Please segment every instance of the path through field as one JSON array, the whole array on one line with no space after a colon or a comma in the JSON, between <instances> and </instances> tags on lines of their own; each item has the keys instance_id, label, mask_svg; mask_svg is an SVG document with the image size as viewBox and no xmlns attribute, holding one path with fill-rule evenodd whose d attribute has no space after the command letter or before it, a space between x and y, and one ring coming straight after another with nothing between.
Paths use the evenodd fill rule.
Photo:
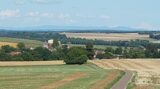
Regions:
<instances>
[{"instance_id":1,"label":"path through field","mask_svg":"<svg viewBox=\"0 0 160 89\"><path fill-rule=\"evenodd\" d=\"M127 86L129 81L131 81L131 80L133 76L133 72L131 71L125 71L125 75L111 88L114 89L126 89Z\"/></svg>"}]
</instances>

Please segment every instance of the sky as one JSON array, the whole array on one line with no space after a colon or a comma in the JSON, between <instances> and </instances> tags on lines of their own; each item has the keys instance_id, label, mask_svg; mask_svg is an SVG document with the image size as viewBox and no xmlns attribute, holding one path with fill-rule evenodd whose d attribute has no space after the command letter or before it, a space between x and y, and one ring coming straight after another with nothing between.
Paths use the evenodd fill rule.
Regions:
<instances>
[{"instance_id":1,"label":"sky","mask_svg":"<svg viewBox=\"0 0 160 89\"><path fill-rule=\"evenodd\" d=\"M0 26L5 27L17 27L38 26L48 25L59 26L88 26L86 27L93 26L114 27L121 26L139 28L148 29L152 30L153 29L160 29L160 0L0 0Z\"/></svg>"}]
</instances>

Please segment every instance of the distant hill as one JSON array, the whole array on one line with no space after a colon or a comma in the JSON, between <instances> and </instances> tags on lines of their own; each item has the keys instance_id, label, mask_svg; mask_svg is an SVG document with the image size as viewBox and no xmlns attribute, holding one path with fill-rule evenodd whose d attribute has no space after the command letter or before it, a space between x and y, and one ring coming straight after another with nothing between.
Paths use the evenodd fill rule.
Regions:
<instances>
[{"instance_id":1,"label":"distant hill","mask_svg":"<svg viewBox=\"0 0 160 89\"><path fill-rule=\"evenodd\" d=\"M87 27L75 26L56 26L46 25L44 26L39 26L25 27L0 27L1 28L0 30L5 30L3 29L7 30L11 30L15 31L13 30L20 31L101 31L99 30L104 31L146 31L143 29L139 29L128 27L123 27L119 26L115 27L102 27L94 26L96 27L92 26L87 26L89 27L85 26Z\"/></svg>"}]
</instances>

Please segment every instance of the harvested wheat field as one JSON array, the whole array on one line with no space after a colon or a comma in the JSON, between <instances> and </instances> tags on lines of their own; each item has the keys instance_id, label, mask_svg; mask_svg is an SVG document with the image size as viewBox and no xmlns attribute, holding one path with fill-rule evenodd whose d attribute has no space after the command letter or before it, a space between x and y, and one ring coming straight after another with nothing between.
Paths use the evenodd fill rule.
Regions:
<instances>
[{"instance_id":1,"label":"harvested wheat field","mask_svg":"<svg viewBox=\"0 0 160 89\"><path fill-rule=\"evenodd\" d=\"M66 64L62 61L22 61L24 62L18 61L14 61L16 62L0 62L0 67L7 66L30 66L43 65L53 65Z\"/></svg>"},{"instance_id":2,"label":"harvested wheat field","mask_svg":"<svg viewBox=\"0 0 160 89\"><path fill-rule=\"evenodd\" d=\"M7 45L11 46L16 48L17 47L17 43L7 42L0 42L0 47Z\"/></svg>"},{"instance_id":3,"label":"harvested wheat field","mask_svg":"<svg viewBox=\"0 0 160 89\"><path fill-rule=\"evenodd\" d=\"M69 38L82 38L91 39L95 39L109 41L119 41L120 40L125 41L138 39L145 40L149 40L149 35L141 35L137 33L62 33L60 34L64 34Z\"/></svg>"},{"instance_id":4,"label":"harvested wheat field","mask_svg":"<svg viewBox=\"0 0 160 89\"><path fill-rule=\"evenodd\" d=\"M149 87L154 86L159 86L160 84L160 60L158 59L134 59L118 60L114 59L112 60L99 60L89 61L99 66L100 67L107 69L113 69L128 70L135 71L137 75L135 78L135 84L137 85L136 89L147 89L142 87L151 86Z\"/></svg>"}]
</instances>

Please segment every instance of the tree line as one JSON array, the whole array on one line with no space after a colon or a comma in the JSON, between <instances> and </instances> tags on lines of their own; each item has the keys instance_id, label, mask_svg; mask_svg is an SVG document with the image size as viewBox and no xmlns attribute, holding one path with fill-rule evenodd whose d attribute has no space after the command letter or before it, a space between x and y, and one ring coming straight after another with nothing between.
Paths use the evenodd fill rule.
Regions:
<instances>
[{"instance_id":1,"label":"tree line","mask_svg":"<svg viewBox=\"0 0 160 89\"><path fill-rule=\"evenodd\" d=\"M52 45L52 50L42 47L37 47L33 49L26 48L25 45L26 44L20 43L17 44L17 48L12 47L8 45L2 46L0 50L0 61L44 61L61 60L65 60L63 61L67 64L82 64L86 62L87 62L87 61L90 57L90 55L88 55L88 48L76 47L72 47L70 48L66 45L64 45L60 46L58 42L58 40L54 40L54 43Z\"/></svg>"},{"instance_id":2,"label":"tree line","mask_svg":"<svg viewBox=\"0 0 160 89\"><path fill-rule=\"evenodd\" d=\"M92 43L94 45L104 45L119 46L132 47L136 47L145 46L146 48L146 44L147 46L150 42L146 40L139 40L123 41L112 41L96 40L87 39L77 38L67 38L67 36L63 34L60 34L56 32L41 32L25 31L27 32L23 31L1 31L0 33L0 37L5 37L20 38L27 39L36 40L43 41L43 42L49 39L56 39L60 41L61 41L62 44L69 44L67 43L76 44L82 44L84 45L88 43Z\"/></svg>"},{"instance_id":3,"label":"tree line","mask_svg":"<svg viewBox=\"0 0 160 89\"><path fill-rule=\"evenodd\" d=\"M160 33L152 33L148 36L151 38L155 39L160 40Z\"/></svg>"},{"instance_id":4,"label":"tree line","mask_svg":"<svg viewBox=\"0 0 160 89\"><path fill-rule=\"evenodd\" d=\"M107 47L104 51L104 53L100 53L96 55L98 56L95 56L100 59L107 59L118 58L116 57L121 58L129 58L133 59L138 58L160 58L160 52L159 47L155 44L151 44L153 43L149 44L145 47L121 47L115 48L115 49L111 47Z\"/></svg>"},{"instance_id":5,"label":"tree line","mask_svg":"<svg viewBox=\"0 0 160 89\"><path fill-rule=\"evenodd\" d=\"M94 49L94 45L91 43L87 43L85 47L68 47L68 45L60 45L58 42L58 40L54 40L54 42L52 45L52 50L42 47L37 47L33 49L26 48L25 45L26 44L20 43L17 44L17 48L12 47L8 45L2 46L0 50L0 61L45 61L60 60L64 60L65 63L70 64L81 64L86 63L88 59L92 60L96 58L101 59L112 59L117 57L122 58L160 58L160 52L157 45L155 44L149 44L145 47L118 47L116 48L108 47L104 50Z\"/></svg>"}]
</instances>

